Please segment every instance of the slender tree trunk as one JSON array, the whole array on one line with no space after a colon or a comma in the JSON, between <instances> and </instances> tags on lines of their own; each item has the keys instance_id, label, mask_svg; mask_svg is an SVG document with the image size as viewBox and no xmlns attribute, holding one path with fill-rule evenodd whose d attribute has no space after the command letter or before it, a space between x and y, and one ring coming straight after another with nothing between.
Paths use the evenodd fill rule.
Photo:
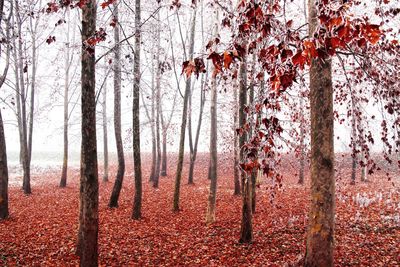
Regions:
<instances>
[{"instance_id":1,"label":"slender tree trunk","mask_svg":"<svg viewBox=\"0 0 400 267\"><path fill-rule=\"evenodd\" d=\"M9 214L8 203L8 172L7 157L5 137L4 133L3 122L1 113L1 109L0 112L0 220L5 219L7 218Z\"/></svg>"},{"instance_id":2,"label":"slender tree trunk","mask_svg":"<svg viewBox=\"0 0 400 267\"><path fill-rule=\"evenodd\" d=\"M211 99L210 114L211 118L210 131L210 148L211 172L210 177L211 175L210 189L208 199L208 204L206 218L206 223L213 223L215 220L216 198L217 184L217 93L216 74L215 69L211 81ZM216 11L216 22L214 36L216 36L218 31L218 11Z\"/></svg>"},{"instance_id":3,"label":"slender tree trunk","mask_svg":"<svg viewBox=\"0 0 400 267\"><path fill-rule=\"evenodd\" d=\"M98 186L98 171L97 154L96 131L96 114L95 91L95 47L87 45L87 40L95 34L96 30L96 0L89 0L82 8L82 28L81 32L82 38L82 49L81 62L82 66L81 75L81 82L82 90L81 95L82 123L81 128L82 136L80 178L80 202L79 225L77 253L80 257L80 266L87 267L98 265L98 226L99 222L98 213L98 203L99 199Z\"/></svg>"},{"instance_id":4,"label":"slender tree trunk","mask_svg":"<svg viewBox=\"0 0 400 267\"><path fill-rule=\"evenodd\" d=\"M188 184L193 184L194 182L193 175L194 177L194 168L197 157L197 151L201 128L205 102L205 96L204 83L205 83L204 79L208 81L208 65L206 75L202 74L201 86L200 91L200 108L197 127L195 135L195 139L193 147L193 150L191 154L190 163L189 169Z\"/></svg>"},{"instance_id":5,"label":"slender tree trunk","mask_svg":"<svg viewBox=\"0 0 400 267\"><path fill-rule=\"evenodd\" d=\"M67 181L68 159L68 132L69 110L68 106L69 100L69 81L70 59L70 40L69 35L70 35L69 18L67 24L66 39L66 45L65 50L66 48L65 63L65 69L64 92L64 119L63 142L63 161L61 178L60 183L60 187L66 187ZM68 19L70 14L68 10Z\"/></svg>"},{"instance_id":6,"label":"slender tree trunk","mask_svg":"<svg viewBox=\"0 0 400 267\"><path fill-rule=\"evenodd\" d=\"M121 129L121 63L121 49L119 44L120 42L120 26L118 22L114 28L114 41L115 45L114 56L114 75L113 79L114 85L114 127L118 161L118 168L116 177L113 189L109 203L109 208L118 207L118 201L123 181L125 170L125 163ZM119 22L118 0L114 4L114 18Z\"/></svg>"},{"instance_id":7,"label":"slender tree trunk","mask_svg":"<svg viewBox=\"0 0 400 267\"><path fill-rule=\"evenodd\" d=\"M135 190L133 210L132 214L132 218L137 220L141 218L142 196L142 175L141 166L140 143L140 123L139 114L140 108L139 104L140 88L140 80L141 76L140 69L140 53L141 31L140 27L141 19L141 6L140 8L141 0L135 0L135 46L134 69L134 79L133 102L133 147L134 161L135 183Z\"/></svg>"},{"instance_id":8,"label":"slender tree trunk","mask_svg":"<svg viewBox=\"0 0 400 267\"><path fill-rule=\"evenodd\" d=\"M108 136L107 123L108 125L107 118L107 81L105 81L104 84L102 93L103 95L102 110L103 130L103 144L104 170L102 181L104 182L108 182L109 171L108 146ZM107 68L105 71L105 76L107 76Z\"/></svg>"},{"instance_id":9,"label":"slender tree trunk","mask_svg":"<svg viewBox=\"0 0 400 267\"><path fill-rule=\"evenodd\" d=\"M154 59L152 59L152 73L151 92L152 90L151 99L151 116L150 120L152 139L152 160L151 171L149 179L149 182L154 182L154 178L156 169L157 159L157 148L156 144L155 123L155 99L156 95L155 90L156 92L155 83L155 69L154 65L159 63L157 59L155 64Z\"/></svg>"},{"instance_id":10,"label":"slender tree trunk","mask_svg":"<svg viewBox=\"0 0 400 267\"><path fill-rule=\"evenodd\" d=\"M233 116L234 124L233 130L234 134L234 142L233 147L234 159L233 164L234 162L234 195L240 195L241 191L240 181L239 164L239 152L238 141L239 137L237 131L236 131L238 127L238 99L237 92L238 88L236 82L233 89L234 105L234 112Z\"/></svg>"},{"instance_id":11,"label":"slender tree trunk","mask_svg":"<svg viewBox=\"0 0 400 267\"><path fill-rule=\"evenodd\" d=\"M163 129L162 138L162 157L161 162L162 160L161 172L161 176L167 176L167 135L166 130Z\"/></svg>"},{"instance_id":12,"label":"slender tree trunk","mask_svg":"<svg viewBox=\"0 0 400 267\"><path fill-rule=\"evenodd\" d=\"M26 97L24 77L23 47L22 32L22 23L19 1L15 0L16 14L17 20L18 42L18 64L20 89L21 109L22 138L22 156L23 178L23 189L25 194L31 194L30 175L29 153L28 140L27 120L26 103Z\"/></svg>"},{"instance_id":13,"label":"slender tree trunk","mask_svg":"<svg viewBox=\"0 0 400 267\"><path fill-rule=\"evenodd\" d=\"M366 182L366 167L367 169L366 164L365 166L361 166L361 179L360 177L361 182ZM361 158L363 161L365 157L364 152L363 150L361 154Z\"/></svg>"},{"instance_id":14,"label":"slender tree trunk","mask_svg":"<svg viewBox=\"0 0 400 267\"><path fill-rule=\"evenodd\" d=\"M7 156L5 136L4 131L4 126L1 112L0 108L0 220L6 219L9 214L8 199L8 171ZM10 44L10 21L12 16L13 10L13 6L11 2L10 13L8 20L6 21L7 25L5 30L6 34L7 41L6 50L5 68L2 76L0 76L0 88L2 88L9 68L10 54L11 47ZM0 25L2 22L3 17L4 0L0 0ZM3 51L0 49L0 53Z\"/></svg>"},{"instance_id":15,"label":"slender tree trunk","mask_svg":"<svg viewBox=\"0 0 400 267\"><path fill-rule=\"evenodd\" d=\"M335 207L334 153L334 142L333 99L332 76L332 67L330 59L313 59L311 63L310 72L310 95L311 117L311 204L308 222L307 239L305 262L305 266L333 266L334 227ZM315 29L318 27L317 0L309 0L309 28L310 36L313 36Z\"/></svg>"},{"instance_id":16,"label":"slender tree trunk","mask_svg":"<svg viewBox=\"0 0 400 267\"><path fill-rule=\"evenodd\" d=\"M305 129L304 116L302 112L301 111L300 123L300 158L299 162L300 164L299 173L299 177L298 184L304 184L304 180L305 160L305 147L304 143L305 137ZM304 110L304 102L302 96L300 96L300 111Z\"/></svg>"},{"instance_id":17,"label":"slender tree trunk","mask_svg":"<svg viewBox=\"0 0 400 267\"><path fill-rule=\"evenodd\" d=\"M13 49L14 68L15 72L15 90L16 96L15 94L16 108L16 114L18 127L19 139L20 148L19 155L19 161L22 166L23 160L23 153L22 155L23 149L23 132L22 128L21 107L21 91L20 87L19 70L19 66L17 54L17 49ZM13 40L13 48L17 48L17 45L14 37ZM13 33L14 35L18 35L14 28Z\"/></svg>"},{"instance_id":18,"label":"slender tree trunk","mask_svg":"<svg viewBox=\"0 0 400 267\"><path fill-rule=\"evenodd\" d=\"M251 199L251 180L245 171L241 170L242 190L242 216L241 225L240 236L239 243L250 243L253 237L252 230L252 222ZM246 123L246 119L245 107L247 104L247 66L246 59L244 58L240 68L240 80L239 103L239 127L243 127ZM247 134L244 130L242 134L239 138L240 156L240 160L244 160L244 156L245 158L243 147L247 138Z\"/></svg>"},{"instance_id":19,"label":"slender tree trunk","mask_svg":"<svg viewBox=\"0 0 400 267\"><path fill-rule=\"evenodd\" d=\"M182 171L183 167L184 153L185 133L187 121L188 101L190 90L191 80L189 76L186 82L184 97L182 117L181 127L180 132L180 137L178 159L177 168L175 180L175 184L173 204L173 211L178 213L179 209L180 187L181 183ZM191 26L191 31L189 45L189 60L191 60L193 56L194 46L195 31L196 15L196 8L194 8L193 13L193 18Z\"/></svg>"},{"instance_id":20,"label":"slender tree trunk","mask_svg":"<svg viewBox=\"0 0 400 267\"><path fill-rule=\"evenodd\" d=\"M36 36L36 29L34 29L32 36L32 75L31 82L30 103L29 119L28 138L28 165L30 166L31 163L32 151L33 127L34 114L35 98L36 79L37 65L37 57Z\"/></svg>"},{"instance_id":21,"label":"slender tree trunk","mask_svg":"<svg viewBox=\"0 0 400 267\"><path fill-rule=\"evenodd\" d=\"M160 62L161 40L161 28L160 13L157 13L158 24L157 25L157 51L156 60L157 64L156 83L156 106L155 129L157 153L155 171L153 185L154 188L158 188L159 184L159 180L161 164L161 151L160 128L160 117L161 87L161 75Z\"/></svg>"},{"instance_id":22,"label":"slender tree trunk","mask_svg":"<svg viewBox=\"0 0 400 267\"><path fill-rule=\"evenodd\" d=\"M255 213L256 203L256 186L257 174L257 170L253 169L251 173L251 209L252 213ZM252 79L249 92L249 105L252 106L254 105L254 100L255 82L254 78L255 74L254 66L256 65L256 55L254 52L253 57L253 66L251 75ZM255 125L253 119L254 121L253 114L250 120L250 122L251 127L250 128L250 136L252 136L254 132Z\"/></svg>"},{"instance_id":23,"label":"slender tree trunk","mask_svg":"<svg viewBox=\"0 0 400 267\"><path fill-rule=\"evenodd\" d=\"M353 110L352 112L351 129L351 135L352 159L351 179L350 185L355 185L357 165L357 161L356 148L357 150L356 143L357 136L356 129L356 120L354 112L354 105L352 106Z\"/></svg>"}]
</instances>

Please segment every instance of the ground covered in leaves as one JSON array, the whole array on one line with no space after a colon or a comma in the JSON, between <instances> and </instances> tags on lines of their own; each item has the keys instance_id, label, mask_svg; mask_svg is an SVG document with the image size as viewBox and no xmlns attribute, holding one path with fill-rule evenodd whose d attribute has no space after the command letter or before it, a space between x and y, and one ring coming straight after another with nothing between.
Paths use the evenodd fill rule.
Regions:
<instances>
[{"instance_id":1,"label":"ground covered in leaves","mask_svg":"<svg viewBox=\"0 0 400 267\"><path fill-rule=\"evenodd\" d=\"M159 189L155 189L147 182L149 175L149 165L144 167L143 219L139 221L130 220L133 200L133 171L130 163L125 178L118 209L109 209L107 205L112 188L115 166L111 168L111 182L100 184L100 227L99 238L100 264L104 266L125 266L129 265L174 266L182 265L199 266L288 266L301 259L305 251L305 234L307 222L308 198L308 185L296 185L295 169L285 168L283 187L271 197L271 181L261 180L257 193L257 207L253 222L254 242L249 245L238 244L240 224L241 198L233 196L233 179L231 161L222 160L219 167L217 209L217 222L207 226L204 221L206 211L209 182L206 177L208 158L202 155L196 168L195 185L186 185L187 171L184 171L181 195L181 213L172 213L172 203L175 163L171 159L168 177L161 177ZM79 170L72 168L69 173L68 188L58 189L60 171L56 172L33 173L33 195L25 196L19 187L11 187L10 192L10 219L0 222L0 266L28 265L33 266L76 266L79 260L74 254L78 219ZM370 182L353 185L348 184L350 173L346 168L338 171L337 200L335 266L400 266L400 179L397 175L389 182L385 175L378 173L369 177Z\"/></svg>"}]
</instances>

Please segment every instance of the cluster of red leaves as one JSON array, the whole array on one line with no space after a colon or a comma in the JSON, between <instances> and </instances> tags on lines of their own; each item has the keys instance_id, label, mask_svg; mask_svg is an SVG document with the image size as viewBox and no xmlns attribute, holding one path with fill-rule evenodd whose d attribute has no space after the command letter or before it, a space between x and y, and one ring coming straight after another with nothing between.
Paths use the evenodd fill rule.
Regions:
<instances>
[{"instance_id":1,"label":"cluster of red leaves","mask_svg":"<svg viewBox=\"0 0 400 267\"><path fill-rule=\"evenodd\" d=\"M125 179L120 201L120 208L110 210L107 206L113 183L100 183L99 212L100 223L99 242L100 264L110 266L152 265L175 266L181 265L200 266L210 265L223 266L265 265L282 266L298 261L304 254L309 192L306 186L298 186L293 172L287 167L284 172L285 180L282 189L276 192L274 201L271 201L270 182L264 179L260 181L260 186L257 190L257 208L253 218L254 242L250 245L238 244L241 208L241 198L232 196L233 175L229 160L220 154L219 179L217 193L217 222L209 226L204 223L207 204L209 182L207 174L208 155L200 155L195 174L195 186L182 186L181 206L183 210L176 215L171 209L173 194L173 173L160 180L160 189L154 190L150 184L144 183L143 206L143 219L139 221L131 220L133 189L133 178L130 174ZM58 172L32 176L34 181L43 181L43 185L34 187L32 196L26 196L17 188L10 188L11 219L0 222L0 265L6 266L23 265L35 266L78 265L79 258L74 255L78 220L79 170L70 170L69 184L66 189L58 189ZM373 203L367 208L361 208L352 199L359 192L365 192L372 197L377 191L383 192L386 198L391 187L381 176L370 177L371 183L350 186L342 180L338 193L336 225L335 260L336 265L379 266L395 266L400 260L400 249L398 245L400 228L381 221L381 215L395 215L393 208L384 201ZM342 177L350 177L350 169L346 164L341 171ZM393 203L399 200L400 196L399 192L391 192ZM144 177L148 177L151 166L145 166ZM293 163L292 159L284 159L288 167ZM111 169L111 177L115 176L116 169L114 165ZM361 214L362 221L354 219ZM127 174L132 173L132 169L128 167ZM175 165L175 158L168 163ZM187 176L186 169L183 177Z\"/></svg>"},{"instance_id":2,"label":"cluster of red leaves","mask_svg":"<svg viewBox=\"0 0 400 267\"><path fill-rule=\"evenodd\" d=\"M104 9L108 7L108 6L112 4L117 0L108 0L102 3L101 4L101 8Z\"/></svg>"}]
</instances>

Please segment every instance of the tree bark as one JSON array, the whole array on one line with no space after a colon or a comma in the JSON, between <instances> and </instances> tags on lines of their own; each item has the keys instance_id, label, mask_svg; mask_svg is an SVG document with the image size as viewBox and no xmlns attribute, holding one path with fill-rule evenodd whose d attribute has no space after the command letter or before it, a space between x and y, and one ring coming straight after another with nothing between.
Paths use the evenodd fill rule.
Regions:
<instances>
[{"instance_id":1,"label":"tree bark","mask_svg":"<svg viewBox=\"0 0 400 267\"><path fill-rule=\"evenodd\" d=\"M135 183L135 187L134 202L132 216L133 219L137 220L141 218L142 198L142 176L141 165L140 142L140 120L139 115L140 107L139 103L140 89L140 80L141 76L140 69L140 56L141 28L140 30L141 13L140 0L135 0L135 40L134 49L135 53L134 62L134 78L133 101L133 149L134 161Z\"/></svg>"},{"instance_id":2,"label":"tree bark","mask_svg":"<svg viewBox=\"0 0 400 267\"><path fill-rule=\"evenodd\" d=\"M157 13L157 17L158 21L157 26L157 45L156 60L157 64L156 81L156 105L155 109L156 113L155 122L156 149L156 153L157 153L155 170L153 184L153 188L158 188L159 184L160 171L161 165L161 151L160 128L160 122L161 88L161 68L160 63L161 41L161 28L160 13Z\"/></svg>"},{"instance_id":3,"label":"tree bark","mask_svg":"<svg viewBox=\"0 0 400 267\"><path fill-rule=\"evenodd\" d=\"M4 126L1 112L0 108L0 220L6 219L9 215L8 194L8 173L7 154L5 137L4 130ZM8 72L10 61L10 52L11 48L10 41L10 22L13 12L13 5L11 1L10 6L10 13L8 18L6 22L7 23L5 31L6 33L6 41L7 39L6 51L5 68L2 75L0 77L0 89L3 85ZM3 18L4 0L0 0L0 25L2 22ZM3 51L0 49L0 53Z\"/></svg>"},{"instance_id":4,"label":"tree bark","mask_svg":"<svg viewBox=\"0 0 400 267\"><path fill-rule=\"evenodd\" d=\"M1 113L1 109L0 111L0 220L5 219L7 218L9 214L8 203L8 172L7 157L5 137L2 117Z\"/></svg>"},{"instance_id":5,"label":"tree bark","mask_svg":"<svg viewBox=\"0 0 400 267\"><path fill-rule=\"evenodd\" d=\"M240 195L241 191L240 181L239 164L239 152L238 141L239 137L237 131L236 131L238 127L238 101L237 90L238 88L236 83L233 89L234 103L234 113L233 115L234 125L233 129L234 133L233 147L234 155L233 166L234 164L234 195Z\"/></svg>"},{"instance_id":6,"label":"tree bark","mask_svg":"<svg viewBox=\"0 0 400 267\"><path fill-rule=\"evenodd\" d=\"M208 199L208 205L206 219L206 223L213 223L215 220L216 196L217 186L217 91L216 78L214 74L211 83L211 105L210 109L211 121L211 125L210 133L211 131L210 146L211 170L211 176L210 189Z\"/></svg>"},{"instance_id":7,"label":"tree bark","mask_svg":"<svg viewBox=\"0 0 400 267\"><path fill-rule=\"evenodd\" d=\"M156 142L155 123L155 96L156 98L155 78L156 74L155 73L155 69L154 65L159 63L157 59L155 64L154 59L152 59L152 73L151 92L151 115L150 122L152 138L152 160L151 171L149 179L149 182L154 182L154 178L156 170L157 158L157 146Z\"/></svg>"},{"instance_id":8,"label":"tree bark","mask_svg":"<svg viewBox=\"0 0 400 267\"><path fill-rule=\"evenodd\" d=\"M190 160L189 173L188 180L188 184L193 184L194 182L194 168L197 157L197 151L201 128L205 102L205 96L204 83L205 83L204 79L208 81L208 65L207 67L207 71L206 75L202 74L202 77L200 90L200 108L197 127L195 135L195 139L193 147L193 151L191 151Z\"/></svg>"},{"instance_id":9,"label":"tree bark","mask_svg":"<svg viewBox=\"0 0 400 267\"><path fill-rule=\"evenodd\" d=\"M118 201L123 182L124 175L125 171L125 165L124 152L122 140L121 121L121 61L121 57L120 36L120 26L118 22L114 29L114 41L115 45L114 56L114 75L113 79L114 87L114 128L117 151L118 162L118 166L117 173L109 203L109 208L118 207ZM119 22L119 17L118 0L114 4L114 18Z\"/></svg>"},{"instance_id":10,"label":"tree bark","mask_svg":"<svg viewBox=\"0 0 400 267\"><path fill-rule=\"evenodd\" d=\"M104 84L102 94L103 98L102 105L102 111L103 131L103 159L104 169L102 181L104 182L108 182L109 171L109 167L108 150L108 136L107 123L108 125L107 118L107 81L105 81ZM105 67L105 75L107 78L107 70Z\"/></svg>"},{"instance_id":11,"label":"tree bark","mask_svg":"<svg viewBox=\"0 0 400 267\"><path fill-rule=\"evenodd\" d=\"M253 169L251 173L251 212L255 214L256 202L256 186L257 174L257 170ZM255 74L254 66L256 65L256 55L254 52L253 57L253 66L251 75L252 79L249 92L249 105L252 106L254 105L254 100L255 82L254 78ZM254 121L253 114L250 120L250 126L251 124L250 131L250 136L252 136L254 132L255 125L253 119Z\"/></svg>"},{"instance_id":12,"label":"tree bark","mask_svg":"<svg viewBox=\"0 0 400 267\"><path fill-rule=\"evenodd\" d=\"M251 180L243 169L241 172L242 188L242 215L240 235L239 243L250 243L253 237L252 228L252 222L251 199ZM246 119L245 107L247 104L247 67L246 58L244 57L240 67L240 80L239 103L239 127L243 127L246 123ZM247 133L243 131L239 138L240 156L240 160L243 161L245 157L243 147L246 141L247 137Z\"/></svg>"},{"instance_id":13,"label":"tree bark","mask_svg":"<svg viewBox=\"0 0 400 267\"><path fill-rule=\"evenodd\" d=\"M216 78L217 72L214 68L211 80L211 91L210 120L210 152L211 168L210 179L211 177L210 185L210 189L208 199L208 204L206 218L206 223L213 223L215 220L216 198L217 184L217 92L217 87ZM218 9L216 12L216 20L214 32L214 36L217 36L218 32L219 16Z\"/></svg>"},{"instance_id":14,"label":"tree bark","mask_svg":"<svg viewBox=\"0 0 400 267\"><path fill-rule=\"evenodd\" d=\"M307 239L305 262L305 266L333 266L334 227L335 205L334 155L333 93L332 82L332 67L330 59L313 59L310 68L310 95L311 117L311 205L308 222ZM309 28L310 36L313 36L315 30L318 26L317 4L317 0L309 0Z\"/></svg>"},{"instance_id":15,"label":"tree bark","mask_svg":"<svg viewBox=\"0 0 400 267\"><path fill-rule=\"evenodd\" d=\"M15 0L16 16L17 22L18 44L18 61L19 79L20 93L18 97L20 97L21 108L21 112L22 138L21 140L22 144L22 150L21 157L22 155L23 178L23 190L25 194L31 194L30 173L29 155L28 138L27 122L26 101L26 96L24 76L23 48L22 31L22 26L23 22L21 16L19 1Z\"/></svg>"},{"instance_id":16,"label":"tree bark","mask_svg":"<svg viewBox=\"0 0 400 267\"><path fill-rule=\"evenodd\" d=\"M64 93L64 118L63 141L63 161L61 178L60 183L60 187L62 188L66 187L67 182L68 162L68 132L69 110L68 106L69 102L69 81L70 59L70 37L69 39L70 33L69 20L68 18L67 24L66 38L66 42L65 69ZM68 11L68 17L70 13Z\"/></svg>"},{"instance_id":17,"label":"tree bark","mask_svg":"<svg viewBox=\"0 0 400 267\"><path fill-rule=\"evenodd\" d=\"M95 47L87 45L87 40L95 34L96 30L96 0L89 0L82 8L82 28L81 32L82 38L82 49L81 62L82 66L81 75L81 81L82 91L81 96L82 108L82 123L81 127L82 135L80 178L80 202L79 225L77 253L80 257L80 266L89 267L98 265L98 226L99 222L98 215L98 171L97 154L96 131L96 119L95 86Z\"/></svg>"},{"instance_id":18,"label":"tree bark","mask_svg":"<svg viewBox=\"0 0 400 267\"><path fill-rule=\"evenodd\" d=\"M357 148L356 143L357 135L356 124L356 120L354 110L354 104L352 106L352 111L351 130L351 135L352 159L351 179L350 185L355 185L357 166L357 155L356 150ZM353 101L353 99L352 98L352 103L354 103Z\"/></svg>"},{"instance_id":19,"label":"tree bark","mask_svg":"<svg viewBox=\"0 0 400 267\"><path fill-rule=\"evenodd\" d=\"M302 185L303 183L304 185L304 181L305 161L305 143L304 145L305 137L305 129L304 116L302 112L299 113L301 113L300 118L300 153L299 166L300 164L299 173L299 177L298 184ZM302 96L300 96L300 110L304 110L304 102Z\"/></svg>"},{"instance_id":20,"label":"tree bark","mask_svg":"<svg viewBox=\"0 0 400 267\"><path fill-rule=\"evenodd\" d=\"M186 129L187 119L188 104L188 100L190 92L191 78L187 78L184 96L183 106L182 119L180 133L180 137L178 158L177 169L175 179L175 184L173 204L173 211L178 213L179 209L180 188L181 182L183 165L184 155L184 149ZM195 31L196 15L196 8L194 8L193 13L193 18L191 26L191 31L189 45L189 60L191 60L193 56L194 46Z\"/></svg>"},{"instance_id":21,"label":"tree bark","mask_svg":"<svg viewBox=\"0 0 400 267\"><path fill-rule=\"evenodd\" d=\"M161 176L167 176L167 137L166 130L163 129L162 138L162 157L161 162L162 160L161 172Z\"/></svg>"}]
</instances>

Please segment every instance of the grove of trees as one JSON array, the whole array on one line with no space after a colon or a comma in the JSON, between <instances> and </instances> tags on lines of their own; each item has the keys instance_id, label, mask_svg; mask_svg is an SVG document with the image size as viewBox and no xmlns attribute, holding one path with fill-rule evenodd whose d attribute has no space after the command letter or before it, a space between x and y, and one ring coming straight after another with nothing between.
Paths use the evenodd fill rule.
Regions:
<instances>
[{"instance_id":1,"label":"grove of trees","mask_svg":"<svg viewBox=\"0 0 400 267\"><path fill-rule=\"evenodd\" d=\"M9 147L17 151L23 192L26 197L35 198L35 190L41 186L35 183L34 154L41 149L36 142L51 130L38 126L49 120L48 126L62 141L57 149L63 157L59 163L57 192L64 192L74 185L74 175L70 155L73 150L80 151L78 225L75 251L81 266L97 266L101 263L99 238L104 222L100 211L104 198L109 211L127 209L121 196L132 178L134 189L132 196L130 218L137 224L147 224L147 182L158 195L165 180L173 179L173 186L168 190L168 208L176 217L185 212L188 195L183 193L188 188L200 188L201 179L207 180L204 221L197 222L212 227L219 224L219 216L228 210L219 209L220 191L227 190L236 198L241 198L240 221L236 223L237 242L245 246L257 241L257 214L264 212L259 200L267 197L273 200L289 183L285 175L292 164L296 170L296 190L308 190L309 203L304 231L305 249L295 264L307 266L335 266L336 204L343 181L356 188L358 169L361 173L360 182L367 187L368 176L385 170L385 179L397 179L400 151L400 85L399 0L376 0L366 3L361 1L295 0L258 1L254 0L159 0L155 1L125 0L48 0L8 1L0 0L0 83L1 93L0 124L0 224L17 215L12 203L16 198L9 182ZM351 166L351 172L341 175L342 166L338 165L340 141L344 143L344 162ZM16 132L18 142L10 142L7 133ZM112 183L111 191L101 191L102 185ZM57 114L57 126L50 118L52 113ZM48 78L54 68L55 78ZM400 234L398 225L393 234Z\"/></svg>"}]
</instances>

